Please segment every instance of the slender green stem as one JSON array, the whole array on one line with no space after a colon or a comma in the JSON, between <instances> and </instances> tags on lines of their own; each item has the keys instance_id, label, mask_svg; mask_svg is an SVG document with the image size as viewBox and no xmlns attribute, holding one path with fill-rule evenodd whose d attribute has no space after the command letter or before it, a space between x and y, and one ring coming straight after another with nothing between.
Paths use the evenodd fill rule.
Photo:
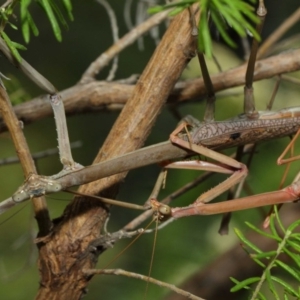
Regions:
<instances>
[{"instance_id":1,"label":"slender green stem","mask_svg":"<svg viewBox=\"0 0 300 300\"><path fill-rule=\"evenodd\" d=\"M280 244L279 244L277 249L276 254L265 269L262 275L260 280L257 285L253 294L251 298L251 300L253 300L257 299L257 296L262 286L262 285L266 279L267 273L268 272L272 269L275 264L275 262L280 254L282 253L282 249L285 247L286 243L290 236L292 232L290 231L286 231L286 233Z\"/></svg>"}]
</instances>

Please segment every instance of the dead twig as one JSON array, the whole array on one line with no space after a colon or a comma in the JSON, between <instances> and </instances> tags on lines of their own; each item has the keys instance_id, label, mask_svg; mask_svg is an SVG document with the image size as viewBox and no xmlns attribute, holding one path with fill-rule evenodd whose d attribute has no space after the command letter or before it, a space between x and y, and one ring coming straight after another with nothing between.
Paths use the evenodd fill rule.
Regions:
<instances>
[{"instance_id":1,"label":"dead twig","mask_svg":"<svg viewBox=\"0 0 300 300\"><path fill-rule=\"evenodd\" d=\"M97 74L118 54L122 51L127 47L133 43L142 35L148 31L153 27L159 24L168 17L170 10L166 10L166 11L156 14L144 22L133 29L123 37L116 43L98 57L88 68L83 74L80 83L86 83L92 81Z\"/></svg>"},{"instance_id":2,"label":"dead twig","mask_svg":"<svg viewBox=\"0 0 300 300\"><path fill-rule=\"evenodd\" d=\"M33 160L26 140L22 130L22 124L17 118L15 114L12 106L10 102L7 94L5 90L0 85L0 112L7 127L11 135L14 145L22 166L25 177L29 176L31 174L35 174L37 173L35 165ZM49 233L51 227L51 223L47 206L46 201L44 197L39 197L37 198L33 198L33 204L35 215L40 231L40 235L45 235Z\"/></svg>"},{"instance_id":3,"label":"dead twig","mask_svg":"<svg viewBox=\"0 0 300 300\"><path fill-rule=\"evenodd\" d=\"M131 96L135 87L131 85L110 82L96 81L80 85L76 85L59 93L64 103L66 113L70 115L85 112L104 110L114 110L123 108L126 103ZM280 54L259 61L256 65L254 79L256 81L299 70L300 68L299 58L300 54L300 49L296 49ZM51 106L45 100L45 96L41 96L30 101L21 104L14 107L17 117L26 124L39 120L52 115ZM181 82L171 91L167 101L170 103L183 102L195 99L199 99L205 95L205 86L202 78ZM215 91L220 91L245 84L244 74L247 66L243 65L236 68L211 76ZM4 123L0 121L0 132L7 130Z\"/></svg>"},{"instance_id":4,"label":"dead twig","mask_svg":"<svg viewBox=\"0 0 300 300\"><path fill-rule=\"evenodd\" d=\"M178 288L175 286L162 281L158 280L154 278L150 277L140 274L135 273L120 269L101 269L99 270L95 269L91 269L89 270L83 270L87 277L88 276L99 274L112 275L119 275L137 279L141 280L158 285L159 286L167 288L173 291L179 295L183 296L189 299L196 300L205 300L188 292Z\"/></svg>"}]
</instances>

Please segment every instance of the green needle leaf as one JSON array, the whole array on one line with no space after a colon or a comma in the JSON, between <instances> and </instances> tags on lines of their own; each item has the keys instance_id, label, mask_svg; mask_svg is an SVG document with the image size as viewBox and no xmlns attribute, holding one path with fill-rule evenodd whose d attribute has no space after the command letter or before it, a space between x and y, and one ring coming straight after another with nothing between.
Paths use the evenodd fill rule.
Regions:
<instances>
[{"instance_id":1,"label":"green needle leaf","mask_svg":"<svg viewBox=\"0 0 300 300\"><path fill-rule=\"evenodd\" d=\"M254 254L250 256L257 259L267 258L274 257L277 253L277 251L275 250L273 251L265 252L257 254Z\"/></svg>"},{"instance_id":2,"label":"green needle leaf","mask_svg":"<svg viewBox=\"0 0 300 300\"><path fill-rule=\"evenodd\" d=\"M276 260L276 264L281 267L291 275L297 280L298 280L299 283L300 281L300 274L298 270L298 272L294 269L288 265L283 262L279 260Z\"/></svg>"},{"instance_id":3,"label":"green needle leaf","mask_svg":"<svg viewBox=\"0 0 300 300\"><path fill-rule=\"evenodd\" d=\"M246 238L239 229L235 228L234 230L239 239L246 245L253 250L258 253L262 253L262 251L255 245L248 240Z\"/></svg>"},{"instance_id":4,"label":"green needle leaf","mask_svg":"<svg viewBox=\"0 0 300 300\"><path fill-rule=\"evenodd\" d=\"M63 15L60 10L56 4L53 0L48 0L56 15L58 19L64 28L67 30L69 29L69 27Z\"/></svg>"},{"instance_id":5,"label":"green needle leaf","mask_svg":"<svg viewBox=\"0 0 300 300\"><path fill-rule=\"evenodd\" d=\"M280 300L280 298L277 292L273 283L272 278L270 272L271 271L267 271L266 273L266 277L269 287L270 290L273 294L276 300Z\"/></svg>"},{"instance_id":6,"label":"green needle leaf","mask_svg":"<svg viewBox=\"0 0 300 300\"><path fill-rule=\"evenodd\" d=\"M182 10L195 3L199 3L200 12L199 33L198 42L199 50L209 57L212 57L212 39L210 34L210 30L208 22L213 22L215 25L221 36L230 47L235 47L237 46L226 31L229 25L242 37L246 37L248 31L259 41L260 37L250 22L254 23L258 23L259 19L255 14L254 9L251 5L240 0L183 0L181 1L175 1L169 4L162 6L157 6L153 7L148 10L149 13L155 13L165 9L174 8L170 15L174 15L182 11ZM255 2L254 0L249 2Z\"/></svg>"},{"instance_id":7,"label":"green needle leaf","mask_svg":"<svg viewBox=\"0 0 300 300\"><path fill-rule=\"evenodd\" d=\"M2 31L1 33L0 33L2 37L6 43L11 52L18 62L21 62L22 60L22 58L19 53L14 44L15 44L17 43L13 43L6 34L6 33Z\"/></svg>"},{"instance_id":8,"label":"green needle leaf","mask_svg":"<svg viewBox=\"0 0 300 300\"><path fill-rule=\"evenodd\" d=\"M26 43L29 43L30 39L30 26L28 20L28 7L31 1L32 0L23 0L25 1L20 1L20 12L22 27L22 31L23 37Z\"/></svg>"},{"instance_id":9,"label":"green needle leaf","mask_svg":"<svg viewBox=\"0 0 300 300\"><path fill-rule=\"evenodd\" d=\"M74 19L72 12L72 4L70 0L63 0L63 4L67 12L68 16L71 21L75 20Z\"/></svg>"},{"instance_id":10,"label":"green needle leaf","mask_svg":"<svg viewBox=\"0 0 300 300\"><path fill-rule=\"evenodd\" d=\"M287 229L287 231L293 232L299 225L300 227L300 220L299 220L297 221L296 221L290 225Z\"/></svg>"},{"instance_id":11,"label":"green needle leaf","mask_svg":"<svg viewBox=\"0 0 300 300\"><path fill-rule=\"evenodd\" d=\"M275 240L279 242L283 239L279 238L281 237L275 236L262 230L260 230L260 229L256 227L252 224L248 222L245 222L246 225L253 230L258 233L264 236Z\"/></svg>"},{"instance_id":12,"label":"green needle leaf","mask_svg":"<svg viewBox=\"0 0 300 300\"><path fill-rule=\"evenodd\" d=\"M237 283L234 287L230 289L230 292L236 292L242 289L249 289L248 285L258 282L260 279L260 277L254 277L252 278L251 278L244 280L241 282ZM233 280L231 277L230 279L233 281ZM236 284L236 281L235 282Z\"/></svg>"},{"instance_id":13,"label":"green needle leaf","mask_svg":"<svg viewBox=\"0 0 300 300\"><path fill-rule=\"evenodd\" d=\"M277 277L273 276L271 276L272 280L278 283L283 286L286 291L291 295L296 297L299 296L299 295L296 290L293 290L295 289L284 281Z\"/></svg>"},{"instance_id":14,"label":"green needle leaf","mask_svg":"<svg viewBox=\"0 0 300 300\"><path fill-rule=\"evenodd\" d=\"M287 240L287 244L297 251L300 252L300 246L298 242L295 242L291 240Z\"/></svg>"},{"instance_id":15,"label":"green needle leaf","mask_svg":"<svg viewBox=\"0 0 300 300\"><path fill-rule=\"evenodd\" d=\"M293 253L286 248L283 249L284 253L286 253L297 265L299 269L300 267L300 257L298 253L298 255Z\"/></svg>"},{"instance_id":16,"label":"green needle leaf","mask_svg":"<svg viewBox=\"0 0 300 300\"><path fill-rule=\"evenodd\" d=\"M61 31L58 23L51 6L49 1L47 0L39 0L39 2L44 9L48 17L50 22L55 36L58 41L61 42L62 40Z\"/></svg>"},{"instance_id":17,"label":"green needle leaf","mask_svg":"<svg viewBox=\"0 0 300 300\"><path fill-rule=\"evenodd\" d=\"M12 42L13 47L17 48L15 49L23 50L27 50L27 48L23 45L12 41L11 44Z\"/></svg>"}]
</instances>

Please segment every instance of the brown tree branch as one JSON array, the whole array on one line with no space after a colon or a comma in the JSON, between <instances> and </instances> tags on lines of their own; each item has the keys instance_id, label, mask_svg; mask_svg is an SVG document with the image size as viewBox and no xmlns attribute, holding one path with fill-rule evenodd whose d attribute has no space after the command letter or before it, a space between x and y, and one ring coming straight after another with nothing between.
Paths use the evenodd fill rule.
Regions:
<instances>
[{"instance_id":1,"label":"brown tree branch","mask_svg":"<svg viewBox=\"0 0 300 300\"><path fill-rule=\"evenodd\" d=\"M123 84L115 82L110 83L101 81L96 81L85 84L77 85L60 92L62 98L65 106L66 113L70 115L78 113L103 110L111 110L123 108L124 105L131 96L135 87L131 85ZM257 62L254 77L254 81L270 78L274 76L299 70L300 68L299 58L300 54L300 49L288 51ZM46 96L40 96L28 102L23 103L14 107L17 117L26 124L51 116L52 112L50 104L45 99ZM167 101L170 103L182 102L203 97L205 94L205 86L202 78L179 83L172 91ZM245 82L244 77L246 67L243 65L236 68L211 76L215 91L221 91L233 87L244 85ZM6 130L4 124L0 119L0 133Z\"/></svg>"},{"instance_id":2,"label":"brown tree branch","mask_svg":"<svg viewBox=\"0 0 300 300\"><path fill-rule=\"evenodd\" d=\"M26 179L30 174L37 174L36 168L33 160L26 140L22 130L22 123L17 119L10 101L6 92L2 86L0 86L0 112L7 127L8 128L23 170ZM40 231L40 235L43 236L49 233L51 227L51 223L47 207L47 204L44 197L33 198L32 204L34 208L35 216L37 220Z\"/></svg>"},{"instance_id":3,"label":"brown tree branch","mask_svg":"<svg viewBox=\"0 0 300 300\"><path fill-rule=\"evenodd\" d=\"M118 119L112 129L104 145L95 160L97 162L134 150L142 146L165 102L170 92L194 51L188 12L184 11L174 19L134 89L132 97L128 100ZM82 269L93 269L97 259L97 249L92 250L89 246L92 241L99 237L99 230L103 225L108 212L99 201L77 196L74 201L67 207L62 217L55 223L52 235L43 240L44 244L40 249L40 257L39 261L41 277L41 285L36 299L79 299L84 292L86 286L91 277L87 277L83 274ZM81 187L80 191L89 194L99 194L114 197L119 183L127 174L119 174Z\"/></svg>"},{"instance_id":4,"label":"brown tree branch","mask_svg":"<svg viewBox=\"0 0 300 300\"><path fill-rule=\"evenodd\" d=\"M157 279L140 274L135 273L120 269L103 269L105 270L97 269L93 269L89 270L84 270L84 273L88 276L99 274L123 276L141 280L154 284L158 285L158 286L167 288L173 291L179 295L183 296L185 299L198 300L203 300L205 299L196 296L184 290L178 288L172 284L169 284L162 281L157 280Z\"/></svg>"}]
</instances>

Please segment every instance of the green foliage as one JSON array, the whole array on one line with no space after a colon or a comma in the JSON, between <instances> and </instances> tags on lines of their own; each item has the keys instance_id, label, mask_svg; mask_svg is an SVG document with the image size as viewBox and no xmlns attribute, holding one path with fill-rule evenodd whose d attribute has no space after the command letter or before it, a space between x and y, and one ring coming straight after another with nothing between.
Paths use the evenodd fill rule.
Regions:
<instances>
[{"instance_id":1,"label":"green foliage","mask_svg":"<svg viewBox=\"0 0 300 300\"><path fill-rule=\"evenodd\" d=\"M300 226L300 219L290 225L287 229L283 226L279 217L277 208L275 206L275 213L270 218L270 229L271 233L267 233L246 222L246 225L259 234L274 240L278 243L277 249L273 251L265 252L261 250L248 240L246 238L238 229L234 229L237 235L243 244L245 250L256 263L260 265L264 269L261 277L253 277L240 282L235 279L231 278L235 285L231 290L231 292L235 292L241 289L248 289L253 290L253 294L250 300L259 299L267 299L260 290L264 282L266 282L275 299L300 299L300 289L297 290L284 280L273 275L271 273L275 268L283 270L288 277L299 283L300 281L300 233L294 231ZM285 253L290 259L292 263L288 264L280 260L280 254ZM280 297L278 290L280 286L284 291L284 298ZM249 286L255 283L257 284L255 289Z\"/></svg>"},{"instance_id":2,"label":"green foliage","mask_svg":"<svg viewBox=\"0 0 300 300\"><path fill-rule=\"evenodd\" d=\"M62 14L59 8L55 3L53 0L40 0L37 2L41 5L45 12L50 22L55 36L58 41L62 41L61 31L59 23L66 29L68 29L68 27L67 23Z\"/></svg>"},{"instance_id":3,"label":"green foliage","mask_svg":"<svg viewBox=\"0 0 300 300\"><path fill-rule=\"evenodd\" d=\"M26 47L18 43L11 41L10 39L4 31L3 30L0 34L3 39L6 43L8 47L12 53L15 58L20 62L22 59L18 51L18 49L22 50L26 50Z\"/></svg>"},{"instance_id":4,"label":"green foliage","mask_svg":"<svg viewBox=\"0 0 300 300\"><path fill-rule=\"evenodd\" d=\"M30 42L31 33L35 36L39 36L39 31L35 22L30 12L30 5L34 2L39 4L42 8L46 16L50 23L55 37L58 41L62 41L61 27L68 29L68 25L66 20L60 8L57 3L53 0L25 0L17 1L19 0L14 0L7 5L7 7L0 8L0 35L4 40L17 61L21 62L21 57L18 51L27 49L22 45L18 43L13 42L4 31L7 24L12 28L18 30L17 26L10 22L10 19L12 15L17 3L20 3L20 20L23 37L26 43ZM62 5L68 16L71 21L73 20L72 9L72 5L70 0L60 0Z\"/></svg>"},{"instance_id":5,"label":"green foliage","mask_svg":"<svg viewBox=\"0 0 300 300\"><path fill-rule=\"evenodd\" d=\"M212 40L209 28L209 21L213 22L222 37L229 46L236 47L236 45L229 35L226 30L230 26L235 30L240 37L245 37L249 31L257 40L260 40L259 35L253 27L251 22L255 24L259 22L259 20L256 15L253 6L241 0L182 0L170 4L152 7L149 11L151 13L156 13L166 9L173 8L171 15L174 15L178 13L195 3L199 3L200 14L198 46L200 51L204 53L210 58L212 55ZM250 2L255 3L255 0L251 0Z\"/></svg>"},{"instance_id":6,"label":"green foliage","mask_svg":"<svg viewBox=\"0 0 300 300\"><path fill-rule=\"evenodd\" d=\"M16 105L24 102L31 99L31 96L22 85L18 78L14 76L11 74L9 74L9 80L6 81L5 84L6 89L10 96L10 98L12 105Z\"/></svg>"}]
</instances>

